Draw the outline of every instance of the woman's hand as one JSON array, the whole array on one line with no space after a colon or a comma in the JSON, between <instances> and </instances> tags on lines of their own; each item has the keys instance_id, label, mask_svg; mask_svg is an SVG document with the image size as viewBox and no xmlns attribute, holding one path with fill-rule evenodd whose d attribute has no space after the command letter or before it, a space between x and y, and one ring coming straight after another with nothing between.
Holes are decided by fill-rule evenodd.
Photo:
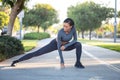
<instances>
[{"instance_id":1,"label":"woman's hand","mask_svg":"<svg viewBox=\"0 0 120 80\"><path fill-rule=\"evenodd\" d=\"M69 42L62 42L62 45L64 45L68 43Z\"/></svg>"},{"instance_id":2,"label":"woman's hand","mask_svg":"<svg viewBox=\"0 0 120 80\"><path fill-rule=\"evenodd\" d=\"M65 46L61 46L61 50L64 51L65 50Z\"/></svg>"},{"instance_id":3,"label":"woman's hand","mask_svg":"<svg viewBox=\"0 0 120 80\"><path fill-rule=\"evenodd\" d=\"M65 68L65 67L64 63L61 63L61 68Z\"/></svg>"}]
</instances>

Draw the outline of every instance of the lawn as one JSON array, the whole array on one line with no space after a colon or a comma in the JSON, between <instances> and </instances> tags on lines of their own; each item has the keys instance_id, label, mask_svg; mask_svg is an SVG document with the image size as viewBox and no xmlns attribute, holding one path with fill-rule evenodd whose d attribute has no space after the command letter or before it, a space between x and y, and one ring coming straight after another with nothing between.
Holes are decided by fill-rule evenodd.
<instances>
[{"instance_id":1,"label":"lawn","mask_svg":"<svg viewBox=\"0 0 120 80\"><path fill-rule=\"evenodd\" d=\"M37 46L37 40L22 40L22 43L24 47L25 51L26 52L31 50Z\"/></svg>"},{"instance_id":2,"label":"lawn","mask_svg":"<svg viewBox=\"0 0 120 80\"><path fill-rule=\"evenodd\" d=\"M116 43L104 42L96 40L89 40L83 39L79 39L80 42L86 44L97 46L101 47L112 50L120 52L120 43ZM25 50L26 52L31 50L31 49L35 48L37 44L37 40L23 40L22 42Z\"/></svg>"},{"instance_id":3,"label":"lawn","mask_svg":"<svg viewBox=\"0 0 120 80\"><path fill-rule=\"evenodd\" d=\"M82 39L79 39L80 42L86 44L93 45L101 47L112 50L120 52L120 43L116 43L104 42L96 40L88 40L84 39L86 40Z\"/></svg>"}]
</instances>

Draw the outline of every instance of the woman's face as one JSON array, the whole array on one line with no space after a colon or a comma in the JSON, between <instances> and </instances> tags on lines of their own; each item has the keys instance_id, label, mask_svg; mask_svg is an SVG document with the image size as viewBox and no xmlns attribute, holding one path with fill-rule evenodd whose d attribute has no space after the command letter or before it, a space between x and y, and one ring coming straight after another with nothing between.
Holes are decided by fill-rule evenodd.
<instances>
[{"instance_id":1,"label":"woman's face","mask_svg":"<svg viewBox=\"0 0 120 80\"><path fill-rule=\"evenodd\" d=\"M65 32L67 32L71 30L72 26L71 27L69 23L63 23L63 27Z\"/></svg>"}]
</instances>

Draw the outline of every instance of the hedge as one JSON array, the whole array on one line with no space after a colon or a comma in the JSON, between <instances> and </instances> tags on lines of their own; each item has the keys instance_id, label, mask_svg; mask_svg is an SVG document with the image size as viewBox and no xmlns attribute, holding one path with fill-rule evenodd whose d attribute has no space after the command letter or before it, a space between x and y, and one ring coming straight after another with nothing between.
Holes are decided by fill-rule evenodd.
<instances>
[{"instance_id":1,"label":"hedge","mask_svg":"<svg viewBox=\"0 0 120 80\"><path fill-rule=\"evenodd\" d=\"M35 40L39 40L47 38L49 38L51 36L47 33L41 33L33 32L31 33L27 33L24 35L24 39Z\"/></svg>"},{"instance_id":2,"label":"hedge","mask_svg":"<svg viewBox=\"0 0 120 80\"><path fill-rule=\"evenodd\" d=\"M6 59L10 58L17 55L22 54L24 53L24 49L22 44L21 41L13 37L7 36L0 36L0 61L2 61Z\"/></svg>"},{"instance_id":3,"label":"hedge","mask_svg":"<svg viewBox=\"0 0 120 80\"><path fill-rule=\"evenodd\" d=\"M120 32L118 35L117 33L117 38L120 38Z\"/></svg>"}]
</instances>

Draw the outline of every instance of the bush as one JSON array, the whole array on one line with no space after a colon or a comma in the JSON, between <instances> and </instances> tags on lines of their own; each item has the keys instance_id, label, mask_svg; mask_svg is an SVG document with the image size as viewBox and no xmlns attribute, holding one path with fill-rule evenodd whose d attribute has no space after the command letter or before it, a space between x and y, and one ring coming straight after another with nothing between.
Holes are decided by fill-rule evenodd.
<instances>
[{"instance_id":1,"label":"bush","mask_svg":"<svg viewBox=\"0 0 120 80\"><path fill-rule=\"evenodd\" d=\"M120 32L118 35L117 33L117 38L120 38Z\"/></svg>"},{"instance_id":2,"label":"bush","mask_svg":"<svg viewBox=\"0 0 120 80\"><path fill-rule=\"evenodd\" d=\"M47 38L49 38L51 36L47 33L43 33L31 32L33 33L28 33L24 35L24 39L35 40L39 40Z\"/></svg>"},{"instance_id":3,"label":"bush","mask_svg":"<svg viewBox=\"0 0 120 80\"><path fill-rule=\"evenodd\" d=\"M24 49L22 44L21 41L20 41L17 39L13 37L7 36L0 36L0 61L2 61L6 59L10 58L17 55L22 54L24 53Z\"/></svg>"},{"instance_id":4,"label":"bush","mask_svg":"<svg viewBox=\"0 0 120 80\"><path fill-rule=\"evenodd\" d=\"M98 38L102 38L102 35L98 35Z\"/></svg>"}]
</instances>

